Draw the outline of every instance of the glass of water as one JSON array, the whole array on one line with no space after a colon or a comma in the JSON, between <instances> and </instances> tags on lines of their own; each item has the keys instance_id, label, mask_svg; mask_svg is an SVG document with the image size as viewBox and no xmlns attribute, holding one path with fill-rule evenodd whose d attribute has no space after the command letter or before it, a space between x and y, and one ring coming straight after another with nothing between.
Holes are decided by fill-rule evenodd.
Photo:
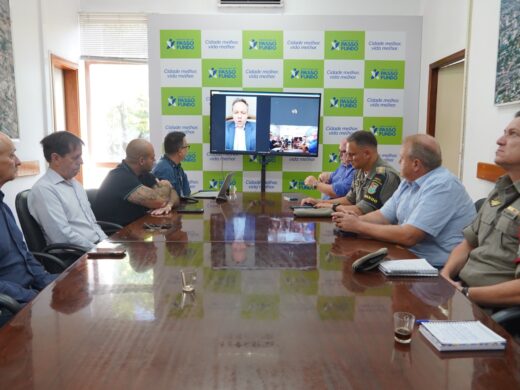
<instances>
[{"instance_id":1,"label":"glass of water","mask_svg":"<svg viewBox=\"0 0 520 390\"><path fill-rule=\"evenodd\" d=\"M195 289L197 277L197 274L195 270L181 270L182 291L187 292L193 292Z\"/></svg>"}]
</instances>

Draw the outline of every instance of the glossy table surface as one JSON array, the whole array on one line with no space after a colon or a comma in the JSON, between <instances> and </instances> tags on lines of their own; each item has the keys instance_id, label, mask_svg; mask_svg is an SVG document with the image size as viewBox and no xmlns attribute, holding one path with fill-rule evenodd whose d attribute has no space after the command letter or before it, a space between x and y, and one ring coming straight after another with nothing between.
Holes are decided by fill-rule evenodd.
<instances>
[{"instance_id":1,"label":"glossy table surface","mask_svg":"<svg viewBox=\"0 0 520 390\"><path fill-rule=\"evenodd\" d=\"M453 389L477 388L486 389L520 388L520 348L500 327L441 278L389 280L377 271L364 274L352 274L351 264L360 254L386 246L393 259L413 257L405 248L364 239L335 237L330 220L295 220L281 194L270 194L262 199L258 194L248 194L223 205L204 201L205 214L154 218L156 225L171 223L170 229L145 230L141 226L154 217L147 217L133 223L110 239L128 251L124 259L80 259L0 331L0 384L5 389L166 389L176 388L195 389ZM478 319L508 339L507 350L499 352L437 353L415 329L411 345L405 347L393 342L393 311L408 311L422 319ZM195 269L198 277L195 294L182 294L180 269Z\"/></svg>"}]
</instances>

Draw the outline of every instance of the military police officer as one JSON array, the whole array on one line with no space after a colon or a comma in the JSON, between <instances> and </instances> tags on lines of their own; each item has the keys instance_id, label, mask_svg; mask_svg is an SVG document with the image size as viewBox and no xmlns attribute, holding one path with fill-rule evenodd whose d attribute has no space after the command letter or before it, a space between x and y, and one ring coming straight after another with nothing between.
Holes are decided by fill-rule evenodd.
<instances>
[{"instance_id":1,"label":"military police officer","mask_svg":"<svg viewBox=\"0 0 520 390\"><path fill-rule=\"evenodd\" d=\"M498 307L520 305L520 264L519 241L520 219L520 112L516 112L514 119L508 124L503 134L497 141L498 146L494 162L506 170L506 174L499 179L494 188L482 206L474 222L464 230L464 240L452 252L441 274L445 277L475 303L489 307ZM458 275L460 280L455 281Z\"/></svg>"},{"instance_id":2,"label":"military police officer","mask_svg":"<svg viewBox=\"0 0 520 390\"><path fill-rule=\"evenodd\" d=\"M377 141L374 135L368 131L361 130L353 133L347 138L346 152L348 160L356 170L356 173L352 187L345 197L321 201L311 198L307 198L303 199L302 203L310 203L320 208L326 207L331 208L335 211L349 211L361 215L379 209L392 195L399 185L400 181L398 172L389 164L380 158L377 149Z\"/></svg>"}]
</instances>

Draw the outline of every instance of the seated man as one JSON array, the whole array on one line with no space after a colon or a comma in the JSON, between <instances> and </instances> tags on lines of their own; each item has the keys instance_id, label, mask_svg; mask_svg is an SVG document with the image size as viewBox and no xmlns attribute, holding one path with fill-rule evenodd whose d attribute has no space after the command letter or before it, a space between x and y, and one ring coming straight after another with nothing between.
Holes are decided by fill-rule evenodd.
<instances>
[{"instance_id":1,"label":"seated man","mask_svg":"<svg viewBox=\"0 0 520 390\"><path fill-rule=\"evenodd\" d=\"M107 237L96 221L85 191L81 184L74 178L78 173L82 164L82 140L70 132L61 131L50 134L41 140L44 156L49 165L47 172L35 183L28 196L28 207L31 214L39 224L43 231L47 244L60 243L66 243L78 245L88 249Z\"/></svg>"},{"instance_id":2,"label":"seated man","mask_svg":"<svg viewBox=\"0 0 520 390\"><path fill-rule=\"evenodd\" d=\"M375 137L371 132L361 130L353 133L347 138L346 153L348 160L356 170L354 181L351 188L345 197L321 201L313 198L306 198L302 200L302 204L307 203L313 204L317 207L326 207L333 208L334 211L349 211L361 215L379 209L392 195L399 185L400 181L399 175L395 169L386 162L380 158L377 149L377 141Z\"/></svg>"},{"instance_id":3,"label":"seated man","mask_svg":"<svg viewBox=\"0 0 520 390\"><path fill-rule=\"evenodd\" d=\"M58 276L49 274L27 249L23 236L15 221L14 217L10 209L3 201L4 194L0 189L0 234L1 238L0 243L0 293L7 294L22 304L29 302L47 285ZM15 153L15 146L6 134L0 133L0 188L6 183L14 179L20 162Z\"/></svg>"},{"instance_id":4,"label":"seated man","mask_svg":"<svg viewBox=\"0 0 520 390\"><path fill-rule=\"evenodd\" d=\"M381 209L362 216L349 212L339 212L332 214L337 226L342 230L361 234L378 240L396 243L407 247L417 256L426 258L433 266L442 267L452 249L462 241L462 229L471 222L475 214L474 205L461 182L445 168L441 167L441 150L436 140L429 135L417 134L406 138L401 148L400 157L401 174L404 179L397 190Z\"/></svg>"},{"instance_id":5,"label":"seated man","mask_svg":"<svg viewBox=\"0 0 520 390\"><path fill-rule=\"evenodd\" d=\"M519 246L520 220L520 110L505 129L504 134L497 140L498 148L496 152L495 163L499 165L506 170L506 174L500 178L482 206L475 220L464 231L464 239L452 252L441 274L445 277L468 297L477 304L492 307L498 307L520 305L520 250ZM460 277L460 281L455 281L456 277Z\"/></svg>"},{"instance_id":6,"label":"seated man","mask_svg":"<svg viewBox=\"0 0 520 390\"><path fill-rule=\"evenodd\" d=\"M153 170L152 172L157 178L161 179L168 180L179 196L184 197L189 197L191 193L188 179L186 174L181 166L181 163L184 159L189 151L190 145L187 143L185 133L176 131L167 134L164 139L164 147L165 153Z\"/></svg>"},{"instance_id":7,"label":"seated man","mask_svg":"<svg viewBox=\"0 0 520 390\"><path fill-rule=\"evenodd\" d=\"M349 162L346 151L347 139L345 138L340 141L339 147L340 165L334 172L322 172L317 179L313 176L309 176L305 179L304 184L315 189L323 193L323 199L328 199L342 197L346 195L350 189L354 178L355 170Z\"/></svg>"},{"instance_id":8,"label":"seated man","mask_svg":"<svg viewBox=\"0 0 520 390\"><path fill-rule=\"evenodd\" d=\"M98 192L93 208L95 215L101 220L112 222L122 225L126 225L143 216L149 211L154 215L168 214L173 206L178 205L180 199L168 180L158 180L151 172L155 159L154 149L151 143L143 139L134 139L127 146L125 159L107 175Z\"/></svg>"}]
</instances>

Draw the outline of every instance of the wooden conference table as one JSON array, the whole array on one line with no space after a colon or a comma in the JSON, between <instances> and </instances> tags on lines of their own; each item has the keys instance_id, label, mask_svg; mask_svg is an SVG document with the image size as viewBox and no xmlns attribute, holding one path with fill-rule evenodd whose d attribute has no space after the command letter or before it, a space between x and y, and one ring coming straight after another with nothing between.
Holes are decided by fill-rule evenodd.
<instances>
[{"instance_id":1,"label":"wooden conference table","mask_svg":"<svg viewBox=\"0 0 520 390\"><path fill-rule=\"evenodd\" d=\"M353 275L350 264L364 250L372 251L384 245L388 247L391 258L408 258L412 256L405 248L363 239L335 237L330 220L294 219L281 194L246 194L223 204L204 200L205 214L146 217L131 224L110 238L128 251L124 259L80 259L0 331L0 388L7 389L254 389L260 388L293 389L491 389L520 388L520 348L506 332L441 278L389 280L377 272ZM408 311L423 319L479 319L509 340L503 352L437 353L416 330L410 346L394 344L392 317L393 311ZM195 295L182 295L180 270L188 267L196 270L198 279ZM162 225L169 229L144 230L143 223Z\"/></svg>"}]
</instances>

